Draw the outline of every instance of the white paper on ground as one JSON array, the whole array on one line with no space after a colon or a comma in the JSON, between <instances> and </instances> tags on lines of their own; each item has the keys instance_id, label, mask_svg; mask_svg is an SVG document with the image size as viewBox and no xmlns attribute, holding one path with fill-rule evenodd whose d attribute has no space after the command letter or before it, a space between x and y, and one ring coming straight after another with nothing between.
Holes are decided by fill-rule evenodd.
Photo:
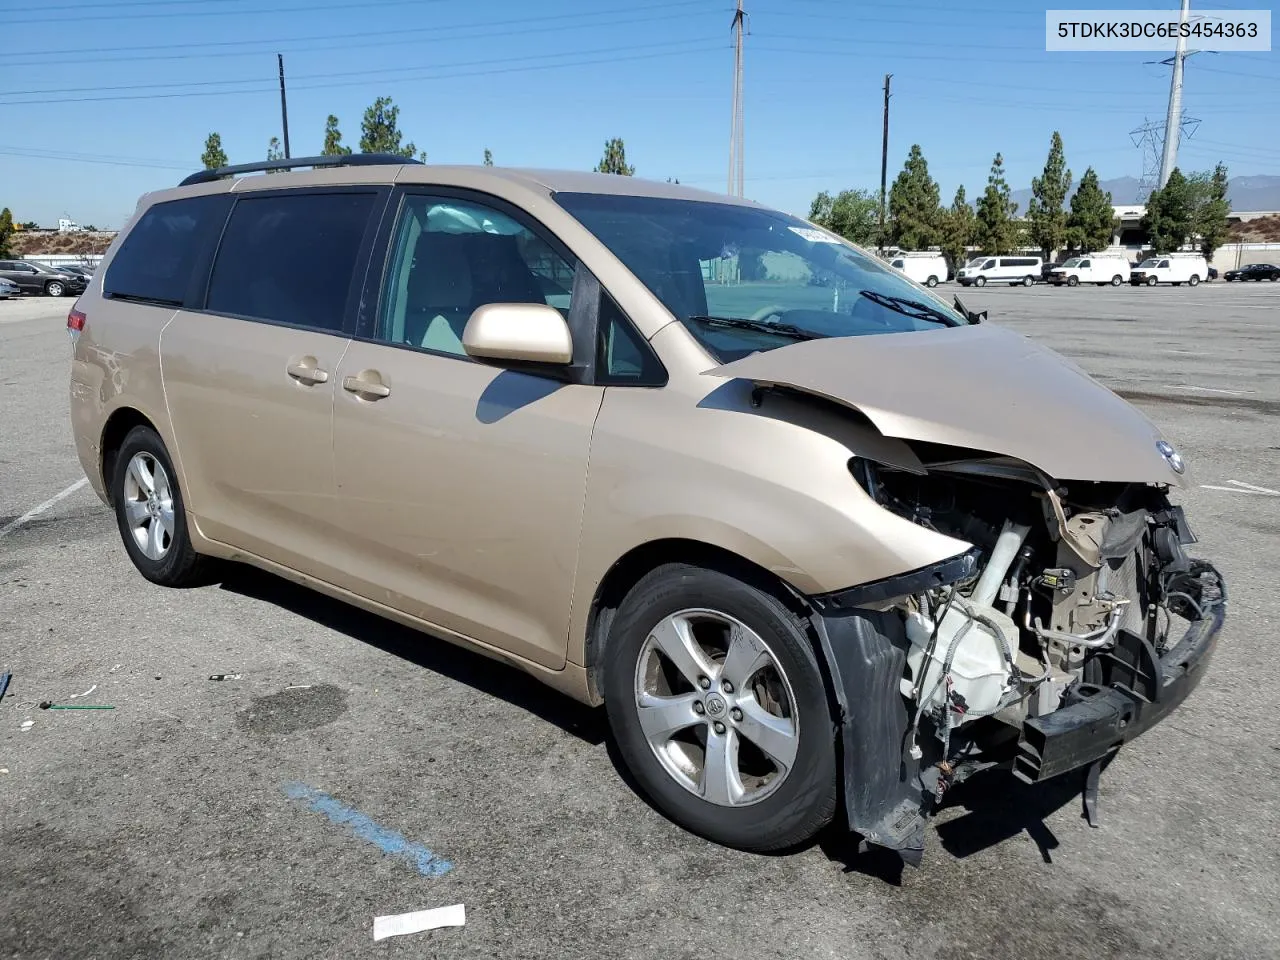
<instances>
[{"instance_id":1,"label":"white paper on ground","mask_svg":"<svg viewBox=\"0 0 1280 960\"><path fill-rule=\"evenodd\" d=\"M448 926L462 926L466 923L464 905L458 904L451 906L431 909L398 915L376 917L374 921L373 934L375 941L388 937L409 934Z\"/></svg>"}]
</instances>

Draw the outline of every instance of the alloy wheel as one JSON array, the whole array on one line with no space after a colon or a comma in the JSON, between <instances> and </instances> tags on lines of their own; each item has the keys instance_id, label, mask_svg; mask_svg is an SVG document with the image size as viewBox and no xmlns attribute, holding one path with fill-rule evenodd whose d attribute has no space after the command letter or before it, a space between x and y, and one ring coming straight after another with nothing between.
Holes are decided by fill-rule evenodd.
<instances>
[{"instance_id":1,"label":"alloy wheel","mask_svg":"<svg viewBox=\"0 0 1280 960\"><path fill-rule=\"evenodd\" d=\"M798 711L793 690L781 664L760 635L730 615L707 609L687 609L666 617L650 631L638 658L634 683L635 702L641 731L666 773L686 790L713 804L729 807L746 806L763 800L781 785L795 764L799 743Z\"/></svg>"},{"instance_id":2,"label":"alloy wheel","mask_svg":"<svg viewBox=\"0 0 1280 960\"><path fill-rule=\"evenodd\" d=\"M138 452L130 461L125 474L123 506L129 531L140 551L150 560L158 561L164 558L172 545L175 531L173 494L172 485L165 469L155 456L146 452Z\"/></svg>"}]
</instances>

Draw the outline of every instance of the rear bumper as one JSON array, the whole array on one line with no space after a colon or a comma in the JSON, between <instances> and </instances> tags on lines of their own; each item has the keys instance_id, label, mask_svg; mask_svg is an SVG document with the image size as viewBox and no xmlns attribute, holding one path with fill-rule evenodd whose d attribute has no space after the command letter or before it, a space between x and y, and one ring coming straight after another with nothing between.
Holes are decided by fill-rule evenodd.
<instances>
[{"instance_id":1,"label":"rear bumper","mask_svg":"<svg viewBox=\"0 0 1280 960\"><path fill-rule=\"evenodd\" d=\"M1174 711L1200 683L1217 645L1218 637L1225 620L1225 605L1219 604L1190 626L1183 638L1152 664L1159 678L1149 699L1122 685L1104 688L1081 685L1074 702L1048 714L1025 721L1013 770L1015 776L1027 783L1040 782L1100 760L1125 743L1147 731Z\"/></svg>"}]
</instances>

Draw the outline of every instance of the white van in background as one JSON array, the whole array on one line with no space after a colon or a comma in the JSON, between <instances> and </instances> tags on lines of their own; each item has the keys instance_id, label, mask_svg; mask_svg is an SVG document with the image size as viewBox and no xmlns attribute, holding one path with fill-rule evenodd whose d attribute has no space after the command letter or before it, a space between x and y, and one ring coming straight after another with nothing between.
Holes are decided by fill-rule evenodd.
<instances>
[{"instance_id":1,"label":"white van in background","mask_svg":"<svg viewBox=\"0 0 1280 960\"><path fill-rule=\"evenodd\" d=\"M1090 254L1071 258L1050 272L1047 282L1059 286L1065 283L1069 286L1076 286L1082 283L1117 286L1130 281L1132 268L1130 262L1120 254Z\"/></svg>"},{"instance_id":2,"label":"white van in background","mask_svg":"<svg viewBox=\"0 0 1280 960\"><path fill-rule=\"evenodd\" d=\"M1031 286L1041 278L1042 258L1037 256L1008 256L977 257L956 273L956 280L964 286L983 286L989 282Z\"/></svg>"},{"instance_id":3,"label":"white van in background","mask_svg":"<svg viewBox=\"0 0 1280 960\"><path fill-rule=\"evenodd\" d=\"M1132 285L1154 286L1160 283L1169 283L1177 286L1183 283L1193 286L1208 278L1208 263L1203 255L1191 253L1177 253L1148 258L1132 271L1130 281Z\"/></svg>"},{"instance_id":4,"label":"white van in background","mask_svg":"<svg viewBox=\"0 0 1280 960\"><path fill-rule=\"evenodd\" d=\"M949 279L949 269L945 258L940 253L926 252L914 253L904 252L894 257L890 262L890 266L902 272L910 279L925 286L932 287Z\"/></svg>"}]
</instances>

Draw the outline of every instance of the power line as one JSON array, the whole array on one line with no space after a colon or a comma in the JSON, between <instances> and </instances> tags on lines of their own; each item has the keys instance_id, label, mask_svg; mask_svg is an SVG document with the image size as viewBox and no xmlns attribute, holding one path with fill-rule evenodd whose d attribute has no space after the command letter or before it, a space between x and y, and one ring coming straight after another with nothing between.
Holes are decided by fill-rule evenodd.
<instances>
[{"instance_id":1,"label":"power line","mask_svg":"<svg viewBox=\"0 0 1280 960\"><path fill-rule=\"evenodd\" d=\"M220 47L240 47L266 45L264 50L233 49L200 53L173 53L140 56L129 51L115 57L85 57L86 52L119 52L120 48L85 48L57 51L23 52L31 56L75 56L78 64L203 59L256 56L269 52L297 53L326 50L350 50L422 44L424 34L443 41L468 40L592 28L630 25L670 19L667 15L635 17L605 21L584 22L583 17L628 12L624 9L614 9L572 16L573 23L497 31L484 28L495 26L516 26L554 20L570 19L570 15L557 15L492 22L488 24L459 24L447 26L402 29L395 32L396 39L387 39L387 31L382 31L254 40L223 41L184 45L165 44L133 48L139 50ZM678 8L703 5L706 0L680 0L676 2L651 5L645 9ZM5 60L0 66L30 67L45 65L39 61ZM474 30L479 32L441 36L443 30ZM292 46L311 41L335 41L321 46ZM380 38L364 43L351 43L352 38Z\"/></svg>"},{"instance_id":2,"label":"power line","mask_svg":"<svg viewBox=\"0 0 1280 960\"><path fill-rule=\"evenodd\" d=\"M254 14L296 13L303 14L315 11L338 10L352 10L352 4L348 3L333 4L313 4L302 6L251 8L233 10L181 11L166 13L147 13L127 14L130 21L144 19L175 19L189 17L231 16L244 16ZM416 6L425 3L442 3L448 0L378 0L374 5L380 7L412 5ZM120 21L123 17L118 13L75 17L76 22L101 21L107 20ZM43 8L39 18L20 20L7 20L6 25L47 24L48 19ZM61 7L55 9L81 9L77 7ZM370 0L363 0L363 5L368 5Z\"/></svg>"},{"instance_id":3,"label":"power line","mask_svg":"<svg viewBox=\"0 0 1280 960\"><path fill-rule=\"evenodd\" d=\"M469 70L450 72L430 72L388 79L403 81L443 79L476 76L486 76L612 63L636 61L671 56L682 56L724 48L720 42L710 44L705 41L718 38L703 38L695 40L682 41L678 44L659 44L663 47L678 46L682 49L668 49L652 53L509 67L487 70ZM80 97L42 100L0 101L0 106L42 105L64 103L141 101L212 96L231 96L274 92L275 86L269 85L263 87L237 90L187 91L183 92L100 97ZM363 81L342 81L293 85L293 90L307 90L359 86ZM634 45L577 52L581 54L643 49ZM488 63L510 63L513 58L502 58L497 60L475 61L476 65Z\"/></svg>"}]
</instances>

